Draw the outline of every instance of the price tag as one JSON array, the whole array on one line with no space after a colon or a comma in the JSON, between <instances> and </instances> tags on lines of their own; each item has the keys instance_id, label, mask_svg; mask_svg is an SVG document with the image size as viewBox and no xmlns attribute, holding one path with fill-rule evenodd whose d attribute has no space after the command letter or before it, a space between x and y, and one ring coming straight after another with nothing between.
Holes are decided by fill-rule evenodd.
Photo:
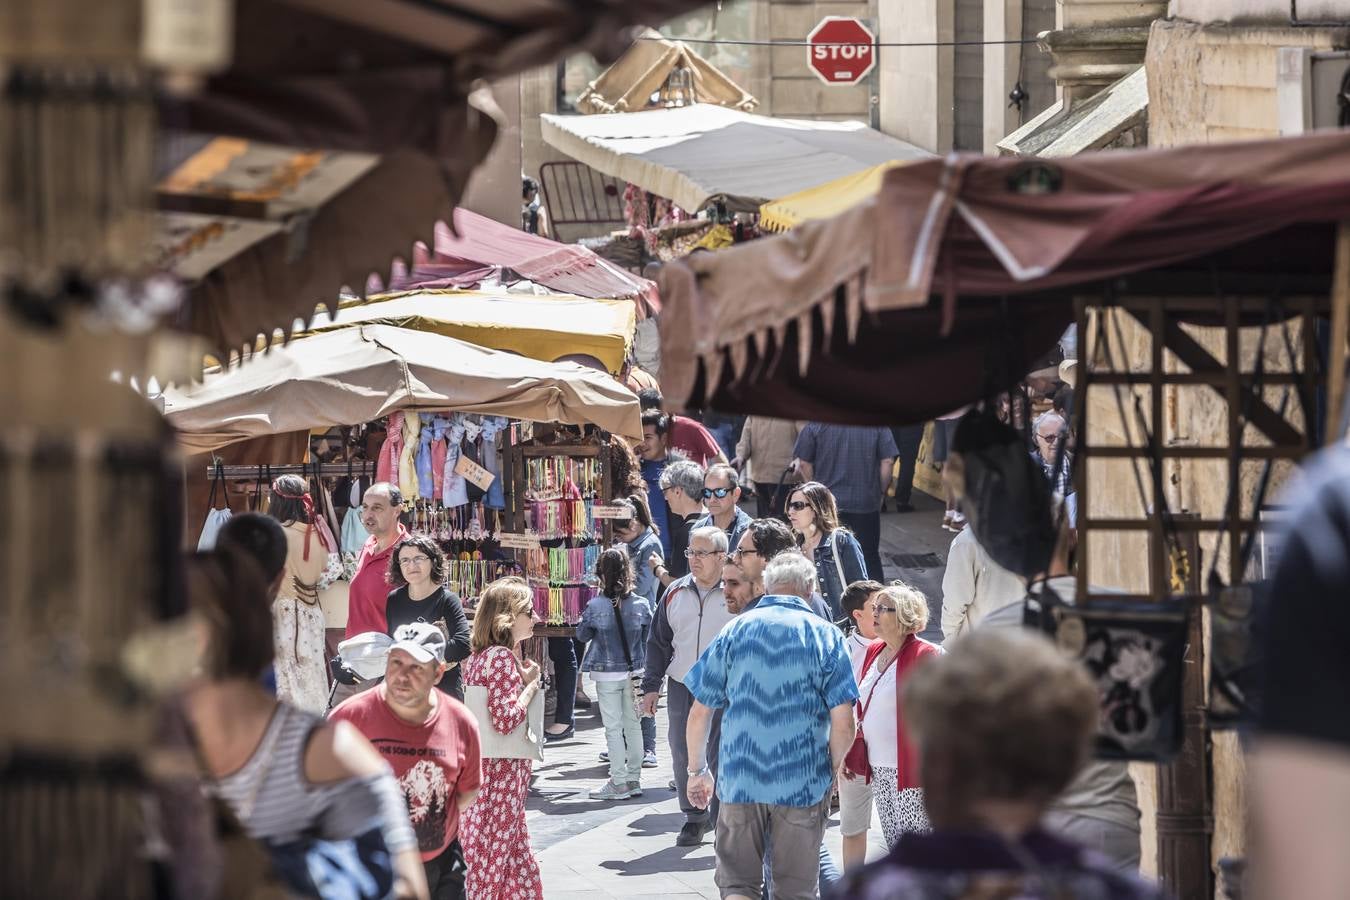
<instances>
[{"instance_id":1,"label":"price tag","mask_svg":"<svg viewBox=\"0 0 1350 900\"><path fill-rule=\"evenodd\" d=\"M540 548L540 541L537 535L525 533L503 533L499 534L497 539L500 546L505 549L527 550Z\"/></svg>"},{"instance_id":2,"label":"price tag","mask_svg":"<svg viewBox=\"0 0 1350 900\"><path fill-rule=\"evenodd\" d=\"M605 519L626 519L632 517L628 507L616 505L605 505L597 504L593 506L593 518L598 520Z\"/></svg>"},{"instance_id":3,"label":"price tag","mask_svg":"<svg viewBox=\"0 0 1350 900\"><path fill-rule=\"evenodd\" d=\"M494 474L465 456L460 456L453 470L481 490L486 491L496 478Z\"/></svg>"}]
</instances>

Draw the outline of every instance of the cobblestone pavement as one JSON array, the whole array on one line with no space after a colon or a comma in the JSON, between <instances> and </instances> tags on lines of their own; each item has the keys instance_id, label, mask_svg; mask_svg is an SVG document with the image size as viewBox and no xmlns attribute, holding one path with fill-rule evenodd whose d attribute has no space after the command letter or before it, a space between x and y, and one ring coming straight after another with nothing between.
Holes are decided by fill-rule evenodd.
<instances>
[{"instance_id":1,"label":"cobblestone pavement","mask_svg":"<svg viewBox=\"0 0 1350 900\"><path fill-rule=\"evenodd\" d=\"M697 848L675 847L674 839L684 819L669 784L672 774L666 736L667 723L664 704L657 715L657 769L643 769L644 797L623 801L602 802L587 799L586 790L602 785L608 778L608 766L597 757L606 746L598 706L576 712L576 737L546 746L544 762L538 763L526 810L530 837L540 861L547 900L660 897L665 898L718 898L714 879L715 860L711 840ZM893 564L892 554L937 554L944 563L951 535L941 530L942 505L916 492L917 512L883 517L882 553L889 578L902 578L924 589L933 607L928 638L939 634L941 567L902 568ZM842 856L837 812L829 821L826 842L838 863ZM879 823L875 819L869 835L869 859L885 853ZM587 680L587 693L594 698L594 686Z\"/></svg>"}]
</instances>

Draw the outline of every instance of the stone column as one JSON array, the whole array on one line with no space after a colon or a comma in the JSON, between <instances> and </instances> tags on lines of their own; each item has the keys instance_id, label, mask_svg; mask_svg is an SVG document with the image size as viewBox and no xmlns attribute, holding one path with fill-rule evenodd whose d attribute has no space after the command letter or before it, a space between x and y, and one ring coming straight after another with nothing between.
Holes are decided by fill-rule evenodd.
<instances>
[{"instance_id":1,"label":"stone column","mask_svg":"<svg viewBox=\"0 0 1350 900\"><path fill-rule=\"evenodd\" d=\"M1154 19L1166 16L1168 3L1163 0L1124 0L1062 0L1057 11L1057 29L1044 35L1043 42L1055 60L1050 72L1060 87L1066 113L1077 102L1088 98L1127 75L1144 62L1150 26Z\"/></svg>"},{"instance_id":2,"label":"stone column","mask_svg":"<svg viewBox=\"0 0 1350 900\"><path fill-rule=\"evenodd\" d=\"M880 48L880 124L883 132L939 154L948 152L953 144L954 58L953 47L884 47ZM883 2L878 4L879 42L950 42L954 35L954 3L950 0L906 0L906 2Z\"/></svg>"}]
</instances>

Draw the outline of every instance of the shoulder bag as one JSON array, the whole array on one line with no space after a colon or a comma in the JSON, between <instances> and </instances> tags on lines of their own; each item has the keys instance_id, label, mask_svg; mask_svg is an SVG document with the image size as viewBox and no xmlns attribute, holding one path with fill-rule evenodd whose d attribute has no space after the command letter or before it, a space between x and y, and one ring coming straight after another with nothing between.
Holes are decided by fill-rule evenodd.
<instances>
[{"instance_id":1,"label":"shoulder bag","mask_svg":"<svg viewBox=\"0 0 1350 900\"><path fill-rule=\"evenodd\" d=\"M481 685L464 685L464 702L479 724L480 754L482 758L498 758L543 760L542 746L543 742L544 694L542 688L536 692L530 703L524 720L505 736L492 727L489 706L488 688Z\"/></svg>"},{"instance_id":2,"label":"shoulder bag","mask_svg":"<svg viewBox=\"0 0 1350 900\"><path fill-rule=\"evenodd\" d=\"M847 753L844 760L845 767L854 774L865 778L865 782L870 784L872 777L872 773L863 731L863 722L876 690L885 672L881 672L874 683L866 701L862 706L858 719L857 728L854 741ZM859 675L866 675L866 667ZM895 664L896 660L892 659L891 664Z\"/></svg>"}]
</instances>

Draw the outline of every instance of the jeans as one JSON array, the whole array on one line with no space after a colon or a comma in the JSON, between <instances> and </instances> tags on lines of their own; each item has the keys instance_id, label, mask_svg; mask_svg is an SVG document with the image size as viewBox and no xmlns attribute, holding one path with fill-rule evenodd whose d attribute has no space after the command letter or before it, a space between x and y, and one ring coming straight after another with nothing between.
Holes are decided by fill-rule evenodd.
<instances>
[{"instance_id":1,"label":"jeans","mask_svg":"<svg viewBox=\"0 0 1350 900\"><path fill-rule=\"evenodd\" d=\"M689 762L686 735L688 717L694 701L692 695L682 682L669 678L668 682L668 711L669 729L668 733L674 778L679 801L687 821L695 823L716 822L719 803L715 795L706 810L698 809L688 800L687 793ZM706 747L706 761L712 774L716 779L720 736L721 710L713 712Z\"/></svg>"},{"instance_id":2,"label":"jeans","mask_svg":"<svg viewBox=\"0 0 1350 900\"><path fill-rule=\"evenodd\" d=\"M916 471L917 457L925 428L924 424L906 426L892 427L891 431L899 452L900 466L899 473L895 488L895 499L897 506L909 504L912 494L913 482Z\"/></svg>"},{"instance_id":3,"label":"jeans","mask_svg":"<svg viewBox=\"0 0 1350 900\"><path fill-rule=\"evenodd\" d=\"M611 781L621 786L628 782L639 782L643 752L641 730L638 716L634 707L632 687L629 678L619 681L597 681L595 685L609 754L610 774Z\"/></svg>"},{"instance_id":4,"label":"jeans","mask_svg":"<svg viewBox=\"0 0 1350 900\"><path fill-rule=\"evenodd\" d=\"M831 855L822 842L819 849L818 877L820 895L824 896L830 887L842 878L842 874ZM761 900L773 900L772 877L772 839L771 830L765 833L765 851L763 871L763 885L761 889Z\"/></svg>"},{"instance_id":5,"label":"jeans","mask_svg":"<svg viewBox=\"0 0 1350 900\"><path fill-rule=\"evenodd\" d=\"M656 729L654 717L642 717L640 720L640 727L642 738L643 749L644 753L655 753L656 747Z\"/></svg>"},{"instance_id":6,"label":"jeans","mask_svg":"<svg viewBox=\"0 0 1350 900\"><path fill-rule=\"evenodd\" d=\"M867 513L839 512L840 522L852 531L861 548L868 578L880 582L884 581L883 566L879 551L881 522L879 510Z\"/></svg>"},{"instance_id":7,"label":"jeans","mask_svg":"<svg viewBox=\"0 0 1350 900\"><path fill-rule=\"evenodd\" d=\"M554 723L564 725L572 725L573 721L578 672L578 665L573 638L549 637L547 641L549 655L554 667L554 684L557 696Z\"/></svg>"}]
</instances>

